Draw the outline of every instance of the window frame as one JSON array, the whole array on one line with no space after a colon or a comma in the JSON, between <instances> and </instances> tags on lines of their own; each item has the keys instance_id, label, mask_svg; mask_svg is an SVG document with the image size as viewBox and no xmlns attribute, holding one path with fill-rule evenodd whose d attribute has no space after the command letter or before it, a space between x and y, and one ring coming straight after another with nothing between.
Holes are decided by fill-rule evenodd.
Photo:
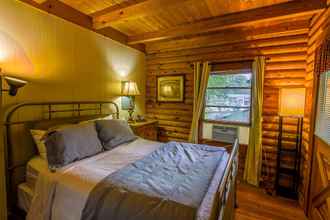
<instances>
[{"instance_id":1,"label":"window frame","mask_svg":"<svg viewBox=\"0 0 330 220\"><path fill-rule=\"evenodd\" d=\"M205 119L205 109L208 107L212 107L212 105L207 105L206 100L204 97L204 103L202 115L202 121L206 123L218 124L225 125L232 125L237 126L250 127L251 126L252 116L252 102L253 96L252 85L254 78L253 74L251 69L247 69L242 69L230 70L212 71L209 76L214 75L230 75L246 73L248 71L251 75L251 86L249 87L218 87L206 88L206 91L207 92L208 89L250 89L250 106L248 107L227 106L216 106L214 107L235 108L249 108L250 111L249 122L230 121L226 120L215 120ZM207 96L205 92L205 97Z\"/></svg>"}]
</instances>

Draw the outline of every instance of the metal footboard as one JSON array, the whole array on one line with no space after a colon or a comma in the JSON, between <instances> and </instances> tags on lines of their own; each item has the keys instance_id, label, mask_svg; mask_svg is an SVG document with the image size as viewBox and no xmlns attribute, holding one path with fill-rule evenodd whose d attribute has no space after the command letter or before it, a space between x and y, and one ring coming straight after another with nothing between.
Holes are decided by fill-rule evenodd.
<instances>
[{"instance_id":1,"label":"metal footboard","mask_svg":"<svg viewBox=\"0 0 330 220\"><path fill-rule=\"evenodd\" d=\"M227 220L234 219L234 210L236 203L236 184L238 168L238 156L239 144L238 139L236 139L233 145L233 146L223 177L218 189L219 200L219 211L218 220Z\"/></svg>"}]
</instances>

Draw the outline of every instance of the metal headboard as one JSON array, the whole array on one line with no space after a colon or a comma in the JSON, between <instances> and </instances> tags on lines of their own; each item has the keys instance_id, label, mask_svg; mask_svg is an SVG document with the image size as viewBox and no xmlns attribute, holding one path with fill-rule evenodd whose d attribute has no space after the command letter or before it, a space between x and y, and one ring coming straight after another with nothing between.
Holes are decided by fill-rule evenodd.
<instances>
[{"instance_id":1,"label":"metal headboard","mask_svg":"<svg viewBox=\"0 0 330 220\"><path fill-rule=\"evenodd\" d=\"M33 142L33 146L25 146L28 150L21 148L23 156L20 156L15 159L15 151L18 145L17 142L18 141L32 135L28 134L19 137L11 136L15 133L14 129L18 130L23 133L28 133L26 127L28 125L39 123L79 123L80 121L98 118L104 116L112 115L115 118L119 118L119 109L117 103L110 101L75 101L71 102L41 102L21 103L13 106L6 111L5 116L4 143L6 172L7 194L8 207L9 212L16 208L15 206L17 197L16 192L18 184L25 178L25 168L29 158L37 153ZM17 120L13 120L14 116L20 112L27 111L28 108L39 108L39 112L35 111L42 114L37 119L27 120L21 119Z\"/></svg>"}]
</instances>

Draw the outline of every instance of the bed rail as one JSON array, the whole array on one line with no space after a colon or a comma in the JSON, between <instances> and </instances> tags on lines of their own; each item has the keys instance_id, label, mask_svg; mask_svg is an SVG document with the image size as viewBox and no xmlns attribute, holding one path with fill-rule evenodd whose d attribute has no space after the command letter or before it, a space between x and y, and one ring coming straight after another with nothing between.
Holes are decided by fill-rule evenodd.
<instances>
[{"instance_id":1,"label":"bed rail","mask_svg":"<svg viewBox=\"0 0 330 220\"><path fill-rule=\"evenodd\" d=\"M228 162L225 169L222 181L221 181L218 189L219 201L219 212L218 219L221 220L225 220L234 219L234 209L236 205L236 179L238 168L238 157L239 143L238 139L236 139L233 145Z\"/></svg>"}]
</instances>

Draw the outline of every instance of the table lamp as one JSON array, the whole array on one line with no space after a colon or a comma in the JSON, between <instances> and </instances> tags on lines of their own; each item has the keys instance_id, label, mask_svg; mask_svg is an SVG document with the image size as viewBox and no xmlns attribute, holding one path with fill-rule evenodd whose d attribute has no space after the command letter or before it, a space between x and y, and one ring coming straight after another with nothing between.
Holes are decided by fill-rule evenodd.
<instances>
[{"instance_id":1,"label":"table lamp","mask_svg":"<svg viewBox=\"0 0 330 220\"><path fill-rule=\"evenodd\" d=\"M129 106L128 110L129 116L128 121L130 122L134 121L133 116L134 111L135 107L135 96L136 96L140 95L140 92L136 83L137 82L131 81L125 81L127 82L123 82L122 92L121 95L123 96L127 96L129 99Z\"/></svg>"}]
</instances>

